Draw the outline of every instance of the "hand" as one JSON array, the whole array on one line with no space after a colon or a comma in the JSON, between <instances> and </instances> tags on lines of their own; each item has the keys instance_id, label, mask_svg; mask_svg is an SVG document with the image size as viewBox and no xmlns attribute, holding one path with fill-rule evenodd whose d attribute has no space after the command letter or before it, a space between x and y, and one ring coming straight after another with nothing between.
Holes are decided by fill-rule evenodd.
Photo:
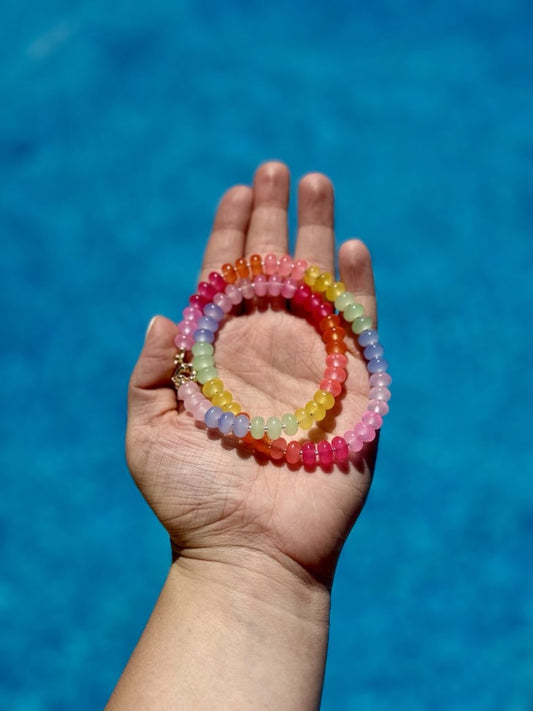
<instances>
[{"instance_id":1,"label":"hand","mask_svg":"<svg viewBox=\"0 0 533 711\"><path fill-rule=\"evenodd\" d=\"M297 469L260 459L198 426L189 414L179 410L170 378L173 371L175 323L161 316L154 319L130 382L127 439L127 461L136 483L169 534L175 551L184 562L202 559L235 563L259 555L330 586L338 554L364 503L369 488L376 451L376 441L366 447L361 458L343 470L335 466L331 471ZM324 345L310 323L287 312L269 309L230 317L219 333L216 345L216 361L222 381L249 414L281 416L305 404L316 391L324 368ZM239 185L228 190L219 205L204 256L201 278L244 255L288 252L287 210L289 194L289 172L283 164L271 162L258 167L252 188ZM327 177L317 173L305 176L299 184L298 229L295 256L334 273L333 188ZM349 363L345 392L331 412L309 435L321 430L317 440L343 434L359 420L367 402L368 378L364 361L355 346L355 339L347 335ZM367 249L358 239L345 242L339 250L340 279L355 293L375 323L376 310L371 263Z\"/></svg>"}]
</instances>

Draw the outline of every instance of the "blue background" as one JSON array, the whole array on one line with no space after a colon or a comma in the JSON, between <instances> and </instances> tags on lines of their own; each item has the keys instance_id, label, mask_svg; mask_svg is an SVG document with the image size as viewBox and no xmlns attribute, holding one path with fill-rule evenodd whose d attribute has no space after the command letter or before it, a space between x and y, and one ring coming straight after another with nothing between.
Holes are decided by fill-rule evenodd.
<instances>
[{"instance_id":1,"label":"blue background","mask_svg":"<svg viewBox=\"0 0 533 711\"><path fill-rule=\"evenodd\" d=\"M3 0L0 4L0 195L2 345L0 361L2 493L0 497L0 707L16 711L102 708L152 608L169 563L167 538L130 480L122 457L126 385L150 318L155 312L178 318L186 296L191 293L216 203L228 185L250 181L256 164L271 157L286 161L296 180L309 170L325 171L336 185L338 240L361 235L373 252L380 303L380 330L392 366L394 394L370 499L341 557L334 592L331 636L323 710L457 709L527 711L533 709L533 495L531 441L531 359L533 183L532 6L527 0L289 3L130 1Z\"/></svg>"}]
</instances>

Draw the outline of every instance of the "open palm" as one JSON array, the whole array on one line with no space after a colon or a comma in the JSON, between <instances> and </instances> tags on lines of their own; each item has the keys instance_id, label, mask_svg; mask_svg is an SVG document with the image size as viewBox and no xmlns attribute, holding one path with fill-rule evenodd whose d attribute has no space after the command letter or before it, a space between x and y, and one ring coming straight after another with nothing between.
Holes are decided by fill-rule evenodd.
<instances>
[{"instance_id":1,"label":"open palm","mask_svg":"<svg viewBox=\"0 0 533 711\"><path fill-rule=\"evenodd\" d=\"M171 537L175 551L183 556L216 559L236 557L245 550L262 553L298 565L319 578L330 581L339 551L367 496L375 454L375 443L369 444L358 461L326 472L319 468L313 471L265 460L197 424L191 416L178 409L175 393L170 385L176 328L174 323L160 316L153 323L130 383L127 441L128 462L135 481ZM217 368L224 383L247 413L266 417L291 412L311 399L323 375L325 347L313 327L303 318L292 315L286 309L266 308L228 317L219 334L216 349ZM204 257L202 278L225 263L253 253L288 252L287 217L289 178L287 167L279 163L266 163L256 171L253 188L237 186L227 192L220 204ZM305 176L299 185L298 229L295 256L334 272L333 193L330 181L319 173ZM348 374L344 393L323 421L307 434L315 440L342 434L359 419L366 405L368 386L366 367L350 336ZM361 241L353 240L344 244L339 253L340 276L350 290L357 293L369 316L375 321L376 315L370 256Z\"/></svg>"}]
</instances>

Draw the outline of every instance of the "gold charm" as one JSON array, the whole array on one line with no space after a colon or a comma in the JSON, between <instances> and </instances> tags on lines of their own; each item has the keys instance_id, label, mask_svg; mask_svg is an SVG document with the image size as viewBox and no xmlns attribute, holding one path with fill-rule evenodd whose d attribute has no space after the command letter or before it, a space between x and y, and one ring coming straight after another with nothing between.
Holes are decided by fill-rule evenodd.
<instances>
[{"instance_id":1,"label":"gold charm","mask_svg":"<svg viewBox=\"0 0 533 711\"><path fill-rule=\"evenodd\" d=\"M176 367L171 379L176 389L177 390L181 384L187 381L196 381L197 375L195 368L193 367L192 363L186 362L185 357L186 353L185 349L181 349L174 355L174 364Z\"/></svg>"}]
</instances>

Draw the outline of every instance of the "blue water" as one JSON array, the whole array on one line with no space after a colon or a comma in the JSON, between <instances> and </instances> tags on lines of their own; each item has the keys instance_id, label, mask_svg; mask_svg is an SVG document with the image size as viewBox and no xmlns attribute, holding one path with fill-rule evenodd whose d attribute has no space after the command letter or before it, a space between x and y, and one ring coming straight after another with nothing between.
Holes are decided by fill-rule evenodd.
<instances>
[{"instance_id":1,"label":"blue water","mask_svg":"<svg viewBox=\"0 0 533 711\"><path fill-rule=\"evenodd\" d=\"M385 426L373 490L340 561L334 592L331 636L323 703L324 711L455 710L531 711L533 707L533 472L530 435L533 260L533 101L532 4L525 1L273 3L263 8L244 2L118 1L2 0L0 31L0 198L2 341L0 361L2 495L0 499L0 707L14 711L101 709L142 629L166 574L170 554L165 536L129 478L123 458L126 383L149 319L156 312L177 318L191 289L219 195L234 182L249 182L256 164L272 156L287 161L296 180L310 169L326 172L336 185L338 241L357 234L366 240L373 254L380 305L380 328L394 376L393 410Z\"/></svg>"}]
</instances>

